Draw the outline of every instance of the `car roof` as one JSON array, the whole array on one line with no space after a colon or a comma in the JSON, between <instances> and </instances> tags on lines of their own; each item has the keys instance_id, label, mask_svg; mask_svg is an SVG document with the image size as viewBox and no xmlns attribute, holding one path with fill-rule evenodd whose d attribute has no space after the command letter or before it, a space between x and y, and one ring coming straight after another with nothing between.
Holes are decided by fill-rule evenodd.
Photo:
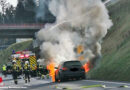
<instances>
[{"instance_id":1,"label":"car roof","mask_svg":"<svg viewBox=\"0 0 130 90\"><path fill-rule=\"evenodd\" d=\"M69 61L64 61L59 64L62 64L68 62L81 62L77 60L71 60Z\"/></svg>"}]
</instances>

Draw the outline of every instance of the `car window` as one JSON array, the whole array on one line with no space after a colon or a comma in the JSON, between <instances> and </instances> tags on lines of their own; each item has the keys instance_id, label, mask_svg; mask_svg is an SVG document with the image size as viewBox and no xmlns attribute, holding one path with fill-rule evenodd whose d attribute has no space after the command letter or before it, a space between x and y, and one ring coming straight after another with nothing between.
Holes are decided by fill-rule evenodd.
<instances>
[{"instance_id":1,"label":"car window","mask_svg":"<svg viewBox=\"0 0 130 90\"><path fill-rule=\"evenodd\" d=\"M81 63L77 61L73 62L65 62L64 65L65 67L74 66L81 66Z\"/></svg>"}]
</instances>

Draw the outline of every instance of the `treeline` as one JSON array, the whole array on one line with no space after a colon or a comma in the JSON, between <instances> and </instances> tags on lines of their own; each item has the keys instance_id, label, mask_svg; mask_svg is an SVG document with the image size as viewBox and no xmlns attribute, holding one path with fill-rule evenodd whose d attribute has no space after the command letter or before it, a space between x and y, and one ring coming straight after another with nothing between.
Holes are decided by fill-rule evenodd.
<instances>
[{"instance_id":1,"label":"treeline","mask_svg":"<svg viewBox=\"0 0 130 90\"><path fill-rule=\"evenodd\" d=\"M52 15L52 21L50 20L51 21L45 20L48 18L44 19L37 19L36 16L35 8L36 10L36 5L33 0L18 0L18 3L16 7L14 7L11 5L5 0L0 0L0 4L2 8L2 12L0 12L0 24L8 24L12 23L10 24L23 23L47 23L52 22L54 21L54 17ZM50 16L49 14L48 16Z\"/></svg>"}]
</instances>

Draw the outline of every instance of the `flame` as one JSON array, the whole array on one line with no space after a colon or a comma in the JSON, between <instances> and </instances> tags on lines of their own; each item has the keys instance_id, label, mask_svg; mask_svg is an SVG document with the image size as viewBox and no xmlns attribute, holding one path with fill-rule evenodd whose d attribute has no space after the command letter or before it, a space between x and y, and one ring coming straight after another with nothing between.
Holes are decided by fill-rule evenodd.
<instances>
[{"instance_id":1,"label":"flame","mask_svg":"<svg viewBox=\"0 0 130 90\"><path fill-rule=\"evenodd\" d=\"M89 60L86 64L85 63L83 67L85 68L85 71L86 73L90 71L90 62Z\"/></svg>"},{"instance_id":2,"label":"flame","mask_svg":"<svg viewBox=\"0 0 130 90\"><path fill-rule=\"evenodd\" d=\"M77 54L82 54L84 50L84 49L83 45L79 45L78 47L77 45ZM84 60L84 55L80 55L78 58L78 60Z\"/></svg>"},{"instance_id":3,"label":"flame","mask_svg":"<svg viewBox=\"0 0 130 90\"><path fill-rule=\"evenodd\" d=\"M82 55L84 51L84 49L83 45L79 45L78 47L77 45L77 54L82 54L78 57L78 61L79 59L80 61L85 59L84 56L85 55ZM87 62L87 63L83 65L84 68L86 73L90 71L90 61Z\"/></svg>"},{"instance_id":4,"label":"flame","mask_svg":"<svg viewBox=\"0 0 130 90\"><path fill-rule=\"evenodd\" d=\"M77 48L77 53L80 54L84 51L84 47L81 45L80 44Z\"/></svg>"},{"instance_id":5,"label":"flame","mask_svg":"<svg viewBox=\"0 0 130 90\"><path fill-rule=\"evenodd\" d=\"M51 63L47 65L47 69L49 70L49 74L52 79L52 82L55 82L55 65L52 61Z\"/></svg>"}]
</instances>

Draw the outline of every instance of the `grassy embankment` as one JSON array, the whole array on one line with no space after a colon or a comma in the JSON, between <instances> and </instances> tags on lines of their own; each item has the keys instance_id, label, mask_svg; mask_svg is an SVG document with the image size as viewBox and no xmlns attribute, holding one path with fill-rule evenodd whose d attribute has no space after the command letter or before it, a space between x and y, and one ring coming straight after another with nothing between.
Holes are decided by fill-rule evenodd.
<instances>
[{"instance_id":1,"label":"grassy embankment","mask_svg":"<svg viewBox=\"0 0 130 90\"><path fill-rule=\"evenodd\" d=\"M114 24L112 28L109 31L107 35L104 39L104 42L102 44L102 52L103 56L100 64L97 68L92 70L88 75L90 75L92 79L109 80L126 81L130 81L130 0L120 0L116 5L110 6L108 8L110 13L111 19L112 19Z\"/></svg>"}]
</instances>

